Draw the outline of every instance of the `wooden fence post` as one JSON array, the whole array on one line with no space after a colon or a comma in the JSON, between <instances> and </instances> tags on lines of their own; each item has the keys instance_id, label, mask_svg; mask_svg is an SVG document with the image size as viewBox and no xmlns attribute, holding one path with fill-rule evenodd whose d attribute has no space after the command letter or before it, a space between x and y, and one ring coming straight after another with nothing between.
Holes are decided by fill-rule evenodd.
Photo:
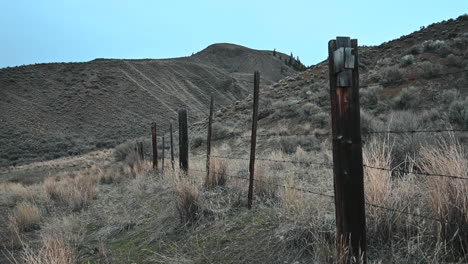
<instances>
[{"instance_id":1,"label":"wooden fence post","mask_svg":"<svg viewBox=\"0 0 468 264\"><path fill-rule=\"evenodd\" d=\"M158 169L158 161L157 144L157 128L156 123L153 123L151 128L152 134L152 143L153 161L153 168Z\"/></svg>"},{"instance_id":2,"label":"wooden fence post","mask_svg":"<svg viewBox=\"0 0 468 264\"><path fill-rule=\"evenodd\" d=\"M187 173L189 166L189 160L188 162L189 156L188 158L189 146L188 138L187 109L183 108L178 111L179 123L179 165L182 170L186 173Z\"/></svg>"},{"instance_id":3,"label":"wooden fence post","mask_svg":"<svg viewBox=\"0 0 468 264\"><path fill-rule=\"evenodd\" d=\"M248 209L252 209L253 197L253 189L254 179L255 163L256 141L257 130L258 114L259 89L260 74L257 70L254 73L254 81L253 112L252 123L251 144L250 161L249 168L249 172L250 176L249 178L248 201Z\"/></svg>"},{"instance_id":4,"label":"wooden fence post","mask_svg":"<svg viewBox=\"0 0 468 264\"><path fill-rule=\"evenodd\" d=\"M214 102L213 95L211 95L210 102L210 106L208 124L207 144L207 151L206 170L206 178L209 179L210 175L210 170L211 154L211 150L212 130L212 126L213 110L213 106Z\"/></svg>"},{"instance_id":5,"label":"wooden fence post","mask_svg":"<svg viewBox=\"0 0 468 264\"><path fill-rule=\"evenodd\" d=\"M165 159L165 136L163 133L162 140L162 156L161 154L162 158L161 156L162 162L162 171L164 171Z\"/></svg>"},{"instance_id":6,"label":"wooden fence post","mask_svg":"<svg viewBox=\"0 0 468 264\"><path fill-rule=\"evenodd\" d=\"M170 127L170 139L171 155L171 161L172 169L175 170L175 168L174 163L175 165L174 156L173 139L173 125L171 120Z\"/></svg>"},{"instance_id":7,"label":"wooden fence post","mask_svg":"<svg viewBox=\"0 0 468 264\"><path fill-rule=\"evenodd\" d=\"M365 203L363 177L363 168L360 124L358 51L357 40L346 37L337 37L337 40L329 40L329 73L331 102L334 184L337 239L338 263L366 263L366 255L367 247L366 236Z\"/></svg>"},{"instance_id":8,"label":"wooden fence post","mask_svg":"<svg viewBox=\"0 0 468 264\"><path fill-rule=\"evenodd\" d=\"M139 142L139 157L142 162L143 162L145 158L144 153L144 147L143 142Z\"/></svg>"}]
</instances>

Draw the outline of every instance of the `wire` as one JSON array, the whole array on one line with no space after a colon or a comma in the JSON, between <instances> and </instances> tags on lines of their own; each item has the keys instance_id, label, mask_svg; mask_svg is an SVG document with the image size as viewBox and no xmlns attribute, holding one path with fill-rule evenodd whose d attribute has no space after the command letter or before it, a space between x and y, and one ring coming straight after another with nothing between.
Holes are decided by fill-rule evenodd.
<instances>
[{"instance_id":1,"label":"wire","mask_svg":"<svg viewBox=\"0 0 468 264\"><path fill-rule=\"evenodd\" d=\"M440 177L444 177L451 178L455 179L468 180L468 177L454 175L438 174L433 174L421 172L411 172L407 170L398 169L394 169L378 167L363 164L363 167L380 170L394 172L392 171L408 174L412 173L413 174L429 176Z\"/></svg>"},{"instance_id":2,"label":"wire","mask_svg":"<svg viewBox=\"0 0 468 264\"><path fill-rule=\"evenodd\" d=\"M383 210L414 216L420 218L434 221L446 224L457 225L457 223L450 222L443 219L433 217L409 212L397 209L374 204L373 203L365 202L366 205ZM283 185L265 181L257 179L254 179L254 181L264 183L283 188L296 190L304 193L308 193L325 197L332 199L336 198L334 195L308 190L291 186ZM224 173L214 173L219 174L223 174L226 176L243 180L249 180L249 178L241 177L237 175L231 175ZM196 170L191 169L192 171L205 172L207 171L200 170Z\"/></svg>"},{"instance_id":3,"label":"wire","mask_svg":"<svg viewBox=\"0 0 468 264\"><path fill-rule=\"evenodd\" d=\"M397 134L416 133L432 133L451 132L468 132L468 130L460 129L435 129L433 130L412 130L400 131L396 130L380 131L372 131L362 132L362 134Z\"/></svg>"},{"instance_id":4,"label":"wire","mask_svg":"<svg viewBox=\"0 0 468 264\"><path fill-rule=\"evenodd\" d=\"M279 160L264 158L256 158L255 160L265 161L269 162L288 163L298 164L313 165L321 165L330 167L333 165L328 163L310 162L297 161L287 160ZM235 160L243 160L250 161L250 158L231 157L225 156L212 155L211 157L224 159Z\"/></svg>"}]
</instances>

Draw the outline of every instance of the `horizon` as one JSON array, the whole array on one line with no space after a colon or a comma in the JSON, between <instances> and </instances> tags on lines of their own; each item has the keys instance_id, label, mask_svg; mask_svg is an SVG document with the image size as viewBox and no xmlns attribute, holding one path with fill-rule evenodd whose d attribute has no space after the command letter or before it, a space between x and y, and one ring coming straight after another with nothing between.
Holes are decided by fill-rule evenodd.
<instances>
[{"instance_id":1,"label":"horizon","mask_svg":"<svg viewBox=\"0 0 468 264\"><path fill-rule=\"evenodd\" d=\"M189 56L217 43L230 43L258 50L276 50L283 53L298 56L305 65L310 66L325 60L327 56L327 41L338 36L348 36L358 39L360 46L375 46L411 33L431 24L455 18L466 13L468 2L459 0L450 4L415 1L407 3L401 0L390 3L376 3L368 1L359 1L355 6L355 16L350 16L345 28L338 19L330 20L330 12L333 6L323 3L311 3L301 0L297 0L287 4L289 8L265 1L250 2L241 1L233 5L219 3L210 0L199 3L157 3L150 1L101 1L97 3L89 0L62 2L54 0L39 2L20 0L0 4L3 13L0 17L0 22L4 30L4 39L0 44L0 68L47 63L62 63L87 62L96 59L165 59ZM341 18L351 13L344 8L337 11L336 16ZM347 2L341 1L343 8Z\"/></svg>"}]
</instances>

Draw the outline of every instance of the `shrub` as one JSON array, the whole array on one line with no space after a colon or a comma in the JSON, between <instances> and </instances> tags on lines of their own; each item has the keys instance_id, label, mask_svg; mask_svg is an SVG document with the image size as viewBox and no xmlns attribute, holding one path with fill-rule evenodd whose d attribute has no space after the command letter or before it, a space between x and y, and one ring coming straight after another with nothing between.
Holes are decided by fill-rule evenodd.
<instances>
[{"instance_id":1,"label":"shrub","mask_svg":"<svg viewBox=\"0 0 468 264\"><path fill-rule=\"evenodd\" d=\"M409 50L409 53L413 55L417 55L421 53L422 53L422 49L421 45L416 45L412 46Z\"/></svg>"},{"instance_id":2,"label":"shrub","mask_svg":"<svg viewBox=\"0 0 468 264\"><path fill-rule=\"evenodd\" d=\"M428 61L426 61L421 64L421 66L422 76L426 79L430 79L436 77L440 74L441 68L441 66L439 65L434 64Z\"/></svg>"},{"instance_id":3,"label":"shrub","mask_svg":"<svg viewBox=\"0 0 468 264\"><path fill-rule=\"evenodd\" d=\"M437 53L441 55L447 55L450 51L449 47L448 46L445 41L439 40L427 40L422 43L422 47L424 51L428 52L432 52Z\"/></svg>"},{"instance_id":4,"label":"shrub","mask_svg":"<svg viewBox=\"0 0 468 264\"><path fill-rule=\"evenodd\" d=\"M403 82L403 75L401 71L396 67L387 67L381 71L379 78L379 83L384 86L397 85Z\"/></svg>"},{"instance_id":5,"label":"shrub","mask_svg":"<svg viewBox=\"0 0 468 264\"><path fill-rule=\"evenodd\" d=\"M462 126L464 128L468 128L468 100L466 99L464 100L457 100L452 102L449 107L449 111L448 113L450 121Z\"/></svg>"},{"instance_id":6,"label":"shrub","mask_svg":"<svg viewBox=\"0 0 468 264\"><path fill-rule=\"evenodd\" d=\"M364 132L375 131L379 131L383 129L383 123L375 117L366 111L362 109L361 108L360 115L360 119L361 131Z\"/></svg>"},{"instance_id":7,"label":"shrub","mask_svg":"<svg viewBox=\"0 0 468 264\"><path fill-rule=\"evenodd\" d=\"M446 89L448 90L443 90L439 97L439 102L440 102L446 105L449 105L456 100L460 98L460 94L458 90L456 89Z\"/></svg>"},{"instance_id":8,"label":"shrub","mask_svg":"<svg viewBox=\"0 0 468 264\"><path fill-rule=\"evenodd\" d=\"M390 58L382 58L377 60L377 65L380 66L388 66L392 64L392 59Z\"/></svg>"},{"instance_id":9,"label":"shrub","mask_svg":"<svg viewBox=\"0 0 468 264\"><path fill-rule=\"evenodd\" d=\"M398 95L393 98L392 100L392 104L395 109L406 110L406 109L410 109L412 107L417 107L420 103L420 92L417 88L413 87L408 87L410 88L403 88Z\"/></svg>"},{"instance_id":10,"label":"shrub","mask_svg":"<svg viewBox=\"0 0 468 264\"><path fill-rule=\"evenodd\" d=\"M191 141L191 147L194 148L200 147L206 140L205 140L203 136L199 135L195 135Z\"/></svg>"},{"instance_id":11,"label":"shrub","mask_svg":"<svg viewBox=\"0 0 468 264\"><path fill-rule=\"evenodd\" d=\"M115 147L113 154L116 161L124 161L129 154L133 152L134 152L134 146L132 143L128 142L119 145Z\"/></svg>"},{"instance_id":12,"label":"shrub","mask_svg":"<svg viewBox=\"0 0 468 264\"><path fill-rule=\"evenodd\" d=\"M408 66L414 63L415 57L413 55L409 54L410 55L406 55L401 58L401 65L404 67Z\"/></svg>"},{"instance_id":13,"label":"shrub","mask_svg":"<svg viewBox=\"0 0 468 264\"><path fill-rule=\"evenodd\" d=\"M453 54L449 54L447 57L447 61L449 66L460 67L462 67L463 63L462 59L458 57Z\"/></svg>"},{"instance_id":14,"label":"shrub","mask_svg":"<svg viewBox=\"0 0 468 264\"><path fill-rule=\"evenodd\" d=\"M375 87L370 87L366 89L362 87L359 91L360 95L360 106L368 108L372 108L376 106L378 102L378 96L382 89L379 85Z\"/></svg>"},{"instance_id":15,"label":"shrub","mask_svg":"<svg viewBox=\"0 0 468 264\"><path fill-rule=\"evenodd\" d=\"M231 137L233 134L230 129L226 126L220 123L214 123L212 126L212 131L213 139L222 139Z\"/></svg>"},{"instance_id":16,"label":"shrub","mask_svg":"<svg viewBox=\"0 0 468 264\"><path fill-rule=\"evenodd\" d=\"M297 112L299 117L299 121L306 121L312 119L312 116L320 112L322 110L317 105L310 103L306 103L297 109Z\"/></svg>"},{"instance_id":17,"label":"shrub","mask_svg":"<svg viewBox=\"0 0 468 264\"><path fill-rule=\"evenodd\" d=\"M195 186L190 184L186 182L180 182L173 187L174 192L177 198L176 204L176 208L180 218L181 223L185 225L191 224L195 222L199 217L200 208L199 201L199 194L198 190Z\"/></svg>"}]
</instances>

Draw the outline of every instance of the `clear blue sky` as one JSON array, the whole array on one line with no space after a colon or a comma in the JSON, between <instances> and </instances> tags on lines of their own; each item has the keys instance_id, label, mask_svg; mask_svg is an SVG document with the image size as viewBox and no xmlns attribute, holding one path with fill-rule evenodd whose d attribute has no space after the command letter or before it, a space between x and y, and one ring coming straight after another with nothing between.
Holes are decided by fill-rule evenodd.
<instances>
[{"instance_id":1,"label":"clear blue sky","mask_svg":"<svg viewBox=\"0 0 468 264\"><path fill-rule=\"evenodd\" d=\"M210 44L222 42L234 43L257 49L275 49L287 53L293 52L307 65L315 64L327 57L327 41L339 35L350 36L358 39L360 45L375 45L412 32L432 23L459 16L468 12L468 0L422 1L401 0L385 1L326 1L300 0L278 1L233 0L229 1L127 0L0 0L0 67L47 62L66 62L87 61L96 58L165 58L185 56L203 49Z\"/></svg>"}]
</instances>

